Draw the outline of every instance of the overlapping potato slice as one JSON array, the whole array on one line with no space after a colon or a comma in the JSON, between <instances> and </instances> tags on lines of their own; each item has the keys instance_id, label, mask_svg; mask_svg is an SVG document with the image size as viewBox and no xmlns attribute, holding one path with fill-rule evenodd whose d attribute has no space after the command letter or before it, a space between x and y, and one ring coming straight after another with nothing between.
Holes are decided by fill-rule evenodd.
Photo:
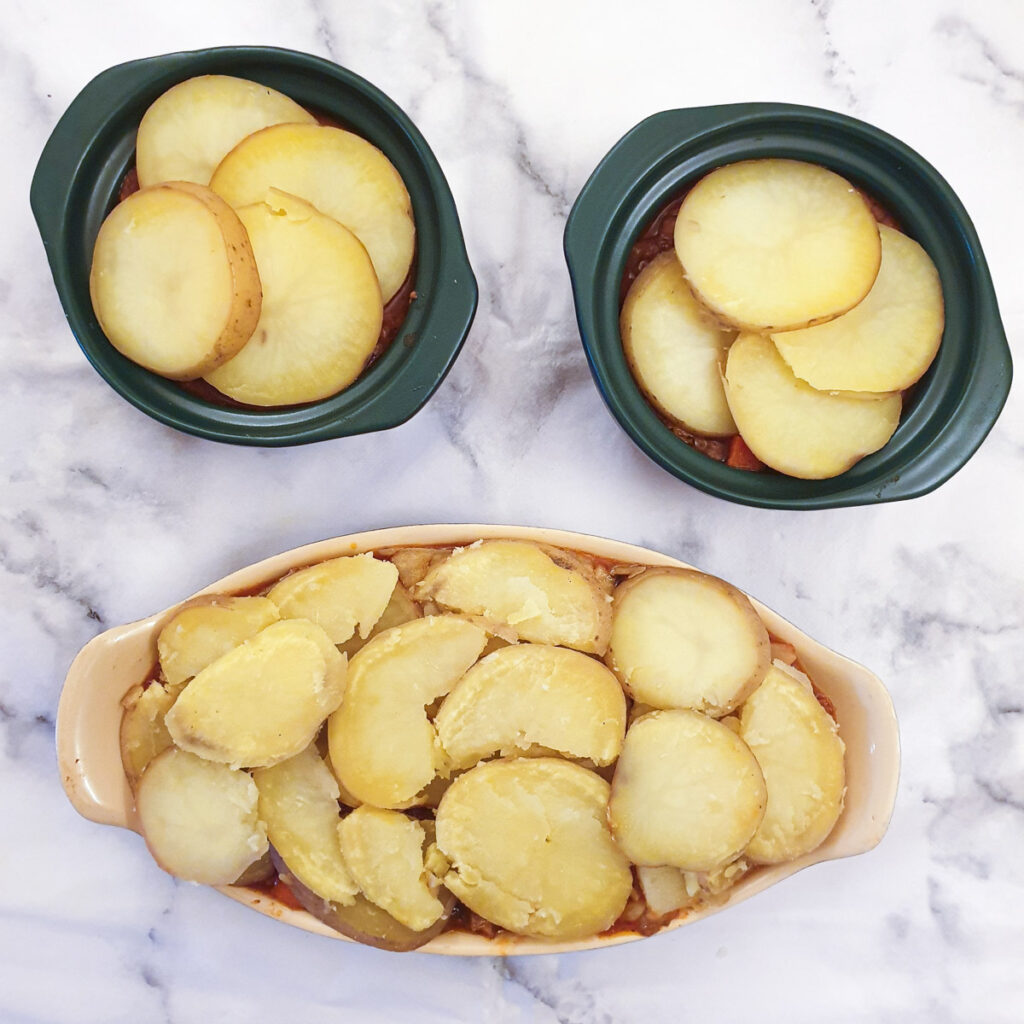
<instances>
[{"instance_id":1,"label":"overlapping potato slice","mask_svg":"<svg viewBox=\"0 0 1024 1024\"><path fill-rule=\"evenodd\" d=\"M281 124L253 133L239 143L223 160L211 178L210 187L236 208L262 201L268 188L276 188L302 198L353 232L367 249L376 271L385 303L393 297L408 275L414 254L415 232L410 199L401 177L386 156L366 139L339 128L308 124Z\"/></svg>"},{"instance_id":2,"label":"overlapping potato slice","mask_svg":"<svg viewBox=\"0 0 1024 1024\"><path fill-rule=\"evenodd\" d=\"M258 83L226 75L207 75L191 78L168 89L148 108L139 126L136 145L136 166L141 187L167 181L186 181L208 185L215 169L227 153L245 137L263 128L280 123L315 123L315 118L287 96Z\"/></svg>"},{"instance_id":3,"label":"overlapping potato slice","mask_svg":"<svg viewBox=\"0 0 1024 1024\"><path fill-rule=\"evenodd\" d=\"M720 579L692 570L664 568L650 569L621 583L616 592L608 661L634 699L657 708L691 708L718 718L735 708L757 687L769 665L770 642L766 629L746 596Z\"/></svg>"},{"instance_id":4,"label":"overlapping potato slice","mask_svg":"<svg viewBox=\"0 0 1024 1024\"><path fill-rule=\"evenodd\" d=\"M741 858L711 872L691 872L668 866L641 866L636 869L637 878L646 903L652 914L661 915L675 911L702 898L718 895L730 887L749 870L749 863Z\"/></svg>"},{"instance_id":5,"label":"overlapping potato slice","mask_svg":"<svg viewBox=\"0 0 1024 1024\"><path fill-rule=\"evenodd\" d=\"M734 860L748 844L765 814L766 784L757 760L743 741L725 725L691 710L654 711L630 725L615 772L608 811L612 831L622 851L637 865L671 865L687 871L711 871Z\"/></svg>"},{"instance_id":6,"label":"overlapping potato slice","mask_svg":"<svg viewBox=\"0 0 1024 1024\"><path fill-rule=\"evenodd\" d=\"M174 379L193 379L226 362L247 343L260 317L262 289L256 262L245 228L230 206L208 188L176 181L141 190L117 205L103 222L96 239L90 275L90 295L96 318L109 342L130 360L156 373Z\"/></svg>"},{"instance_id":7,"label":"overlapping potato slice","mask_svg":"<svg viewBox=\"0 0 1024 1024\"><path fill-rule=\"evenodd\" d=\"M249 342L235 355L204 376L219 391L240 402L263 407L316 401L334 394L351 384L362 370L380 335L384 308L376 276L364 246L350 230L301 199L272 188L253 203L239 208L237 214L249 235L263 289L262 310Z\"/></svg>"},{"instance_id":8,"label":"overlapping potato slice","mask_svg":"<svg viewBox=\"0 0 1024 1024\"><path fill-rule=\"evenodd\" d=\"M842 811L845 783L844 746L834 721L820 705L809 685L792 672L773 664L760 688L746 701L741 714L741 736L759 762L767 787L767 810L745 853L757 863L775 863L790 860L813 850L828 836Z\"/></svg>"},{"instance_id":9,"label":"overlapping potato slice","mask_svg":"<svg viewBox=\"0 0 1024 1024\"><path fill-rule=\"evenodd\" d=\"M124 711L121 722L119 738L122 761L130 787L134 791L144 770L153 759L173 744L164 722L166 713L174 704L182 685L167 685L154 681L145 687L135 686L122 701Z\"/></svg>"},{"instance_id":10,"label":"overlapping potato slice","mask_svg":"<svg viewBox=\"0 0 1024 1024\"><path fill-rule=\"evenodd\" d=\"M339 645L339 649L350 658L362 648L368 641L386 630L421 617L421 609L401 583L396 583L386 607L365 638L360 636L358 632L352 635L348 641Z\"/></svg>"},{"instance_id":11,"label":"overlapping potato slice","mask_svg":"<svg viewBox=\"0 0 1024 1024\"><path fill-rule=\"evenodd\" d=\"M136 806L145 840L154 858L164 869L180 878L212 885L230 884L268 850L266 831L257 814L257 790L250 775L172 747L164 751L151 762L143 774L136 793Z\"/></svg>"},{"instance_id":12,"label":"overlapping potato slice","mask_svg":"<svg viewBox=\"0 0 1024 1024\"><path fill-rule=\"evenodd\" d=\"M608 765L618 756L625 731L626 709L625 698L617 678L601 663L577 651L546 645L524 644L501 648L474 665L449 693L433 722L453 770L465 769L494 754L526 753L535 745L572 757L591 760L595 765Z\"/></svg>"},{"instance_id":13,"label":"overlapping potato slice","mask_svg":"<svg viewBox=\"0 0 1024 1024\"><path fill-rule=\"evenodd\" d=\"M677 254L690 283L700 300L728 323L749 331L789 330L825 321L846 312L866 296L879 270L881 251L877 223L864 197L843 178L821 166L785 159L765 159L739 162L715 169L698 182L684 199L676 221L674 241Z\"/></svg>"},{"instance_id":14,"label":"overlapping potato slice","mask_svg":"<svg viewBox=\"0 0 1024 1024\"><path fill-rule=\"evenodd\" d=\"M325 718L338 707L345 690L346 661L319 626L299 619L276 622L200 671L186 686L164 720L174 743L203 757L235 766L266 767L296 755L309 745Z\"/></svg>"},{"instance_id":15,"label":"overlapping potato slice","mask_svg":"<svg viewBox=\"0 0 1024 1024\"><path fill-rule=\"evenodd\" d=\"M777 471L803 479L827 479L843 473L863 457L880 449L891 437L899 423L902 401L900 394L877 395L860 392L821 392L795 377L769 337L745 333L732 344L726 364L726 394L742 438L758 459Z\"/></svg>"},{"instance_id":16,"label":"overlapping potato slice","mask_svg":"<svg viewBox=\"0 0 1024 1024\"><path fill-rule=\"evenodd\" d=\"M941 342L944 324L944 300L938 272L925 250L915 241L894 229L880 224L882 259L878 276L866 298L847 313L827 323L797 331L774 333L772 337L780 354L796 376L819 390L893 392L905 389L920 378L932 362Z\"/></svg>"},{"instance_id":17,"label":"overlapping potato slice","mask_svg":"<svg viewBox=\"0 0 1024 1024\"><path fill-rule=\"evenodd\" d=\"M736 330L724 330L699 304L691 291L675 252L664 252L643 269L631 286L620 314L620 328L625 354L640 388L657 409L695 433L707 436L723 436L737 433L725 396L721 376L728 347L736 335Z\"/></svg>"},{"instance_id":18,"label":"overlapping potato slice","mask_svg":"<svg viewBox=\"0 0 1024 1024\"><path fill-rule=\"evenodd\" d=\"M444 615L420 618L388 630L367 643L351 661L343 705L329 718L328 735L331 762L342 786L358 800L382 808L407 807L447 764L433 725L427 717L426 707L449 690L476 660L486 641L486 632L480 625L455 616Z\"/></svg>"},{"instance_id":19,"label":"overlapping potato slice","mask_svg":"<svg viewBox=\"0 0 1024 1024\"><path fill-rule=\"evenodd\" d=\"M457 779L443 797L436 816L437 845L453 865L443 881L470 909L502 927L521 934L570 939L594 934L611 926L625 906L632 887L632 875L625 856L612 839L606 820L609 785L593 772L558 758L498 760L479 765Z\"/></svg>"},{"instance_id":20,"label":"overlapping potato slice","mask_svg":"<svg viewBox=\"0 0 1024 1024\"><path fill-rule=\"evenodd\" d=\"M543 547L526 541L491 540L457 550L430 571L412 592L417 599L434 601L446 608L475 615L509 626L522 640L560 645L591 653L603 654L607 646L610 623L610 586L582 566L563 558L559 565Z\"/></svg>"}]
</instances>

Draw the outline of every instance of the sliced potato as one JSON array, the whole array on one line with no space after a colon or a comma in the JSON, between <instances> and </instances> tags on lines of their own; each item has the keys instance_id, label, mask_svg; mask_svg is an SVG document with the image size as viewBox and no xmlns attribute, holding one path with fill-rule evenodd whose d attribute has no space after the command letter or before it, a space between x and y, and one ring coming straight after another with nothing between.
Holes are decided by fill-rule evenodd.
<instances>
[{"instance_id":1,"label":"sliced potato","mask_svg":"<svg viewBox=\"0 0 1024 1024\"><path fill-rule=\"evenodd\" d=\"M747 597L728 583L695 570L653 568L622 583L616 591L608 661L634 699L656 708L691 708L719 718L735 708L758 686L769 665L770 639L763 624Z\"/></svg>"},{"instance_id":2,"label":"sliced potato","mask_svg":"<svg viewBox=\"0 0 1024 1024\"><path fill-rule=\"evenodd\" d=\"M205 75L186 80L168 89L148 108L139 126L136 144L136 165L140 185L144 187L166 181L186 181L208 185L215 169L225 155L247 136L263 128L280 123L315 123L315 118L287 96L259 83L225 75Z\"/></svg>"},{"instance_id":3,"label":"sliced potato","mask_svg":"<svg viewBox=\"0 0 1024 1024\"><path fill-rule=\"evenodd\" d=\"M250 886L271 880L275 873L269 849L262 856L247 867L231 884L235 886Z\"/></svg>"},{"instance_id":4,"label":"sliced potato","mask_svg":"<svg viewBox=\"0 0 1024 1024\"><path fill-rule=\"evenodd\" d=\"M180 685L165 685L159 682L153 682L144 688L140 685L132 688L122 701L123 711L119 735L121 755L126 777L132 790L136 790L139 779L149 763L173 743L164 721L167 711L171 708L181 689Z\"/></svg>"},{"instance_id":5,"label":"sliced potato","mask_svg":"<svg viewBox=\"0 0 1024 1024\"><path fill-rule=\"evenodd\" d=\"M837 476L887 443L898 425L903 402L899 394L833 393L818 391L795 377L768 337L750 334L741 335L730 349L726 367L726 393L741 436L758 459L781 473L804 479L823 479Z\"/></svg>"},{"instance_id":6,"label":"sliced potato","mask_svg":"<svg viewBox=\"0 0 1024 1024\"><path fill-rule=\"evenodd\" d=\"M655 711L635 722L629 729L615 771L608 811L612 831L623 852L637 865L670 865L689 871L711 871L734 860L747 845L764 816L766 800L765 781L757 761L745 743L725 725L691 710Z\"/></svg>"},{"instance_id":7,"label":"sliced potato","mask_svg":"<svg viewBox=\"0 0 1024 1024\"><path fill-rule=\"evenodd\" d=\"M688 279L701 301L727 322L748 331L790 330L830 319L847 311L867 295L879 270L881 251L877 224L864 197L849 182L833 172L813 164L783 159L741 161L716 169L699 181L684 198L675 224L675 249Z\"/></svg>"},{"instance_id":8,"label":"sliced potato","mask_svg":"<svg viewBox=\"0 0 1024 1024\"><path fill-rule=\"evenodd\" d=\"M523 644L502 648L474 665L447 695L433 723L453 769L464 769L493 754L524 754L535 744L571 757L587 759L598 765L608 765L618 756L625 731L626 711L625 697L616 677L601 663L575 650L545 645Z\"/></svg>"},{"instance_id":9,"label":"sliced potato","mask_svg":"<svg viewBox=\"0 0 1024 1024\"><path fill-rule=\"evenodd\" d=\"M90 275L90 294L95 315L109 342L128 359L162 376L180 380L199 377L230 359L247 343L260 317L262 290L256 262L245 228L230 206L208 189L185 182L157 185L131 195L112 210L97 234Z\"/></svg>"},{"instance_id":10,"label":"sliced potato","mask_svg":"<svg viewBox=\"0 0 1024 1024\"><path fill-rule=\"evenodd\" d=\"M737 431L725 397L721 376L728 347L736 335L736 330L725 330L711 318L694 298L675 252L664 252L645 267L631 285L620 315L620 327L624 350L637 384L656 408L692 432L706 436L734 435Z\"/></svg>"},{"instance_id":11,"label":"sliced potato","mask_svg":"<svg viewBox=\"0 0 1024 1024\"><path fill-rule=\"evenodd\" d=\"M421 617L422 612L407 590L400 583L396 583L390 599L382 614L365 637L360 636L358 632L343 644L339 644L339 649L350 658L362 648L368 641L386 630Z\"/></svg>"},{"instance_id":12,"label":"sliced potato","mask_svg":"<svg viewBox=\"0 0 1024 1024\"><path fill-rule=\"evenodd\" d=\"M400 583L411 591L416 584L420 583L430 570L449 556L450 550L446 548L420 547L405 547L407 548L386 549L377 553L382 557L386 557L398 568Z\"/></svg>"},{"instance_id":13,"label":"sliced potato","mask_svg":"<svg viewBox=\"0 0 1024 1024\"><path fill-rule=\"evenodd\" d=\"M257 791L252 779L247 773L205 760L173 747L166 750L153 760L143 774L136 795L136 806L145 840L154 858L165 870L182 879L213 885L230 884L268 850L266 830L257 815Z\"/></svg>"},{"instance_id":14,"label":"sliced potato","mask_svg":"<svg viewBox=\"0 0 1024 1024\"><path fill-rule=\"evenodd\" d=\"M296 755L312 742L323 720L336 709L344 696L346 661L319 626L299 619L276 622L207 666L187 684L164 720L176 745L211 760L224 762L234 766L266 767Z\"/></svg>"},{"instance_id":15,"label":"sliced potato","mask_svg":"<svg viewBox=\"0 0 1024 1024\"><path fill-rule=\"evenodd\" d=\"M749 871L749 864L742 858L712 872L690 872L667 866L641 866L636 869L637 878L649 909L656 915L670 913L699 900L703 897L714 896L726 891Z\"/></svg>"},{"instance_id":16,"label":"sliced potato","mask_svg":"<svg viewBox=\"0 0 1024 1024\"><path fill-rule=\"evenodd\" d=\"M624 908L632 889L632 875L625 856L612 839L606 820L609 784L592 772L559 758L497 760L477 766L456 780L443 797L436 816L437 844L452 865L444 884L470 909L503 928L522 934L568 939L592 935L611 926Z\"/></svg>"},{"instance_id":17,"label":"sliced potato","mask_svg":"<svg viewBox=\"0 0 1024 1024\"><path fill-rule=\"evenodd\" d=\"M746 701L741 714L741 736L757 758L767 785L767 810L745 854L757 863L776 863L791 860L815 849L828 836L842 811L845 788L844 746L834 721L820 705L811 688L790 669L772 666L760 688Z\"/></svg>"}]
</instances>

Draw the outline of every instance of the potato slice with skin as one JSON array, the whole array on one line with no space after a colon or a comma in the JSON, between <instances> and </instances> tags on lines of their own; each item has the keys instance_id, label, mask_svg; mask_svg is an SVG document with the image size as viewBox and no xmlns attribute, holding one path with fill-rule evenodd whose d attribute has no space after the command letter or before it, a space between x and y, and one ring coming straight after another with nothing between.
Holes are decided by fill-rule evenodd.
<instances>
[{"instance_id":1,"label":"potato slice with skin","mask_svg":"<svg viewBox=\"0 0 1024 1024\"><path fill-rule=\"evenodd\" d=\"M867 297L850 311L827 323L797 331L777 333L771 336L780 354L795 375L817 389L883 393L905 390L925 373L938 351L944 327L944 301L938 271L920 244L890 227L879 225L883 256L877 279Z\"/></svg>"},{"instance_id":2,"label":"potato slice with skin","mask_svg":"<svg viewBox=\"0 0 1024 1024\"><path fill-rule=\"evenodd\" d=\"M386 630L423 616L419 606L412 598L409 593L400 583L396 583L390 599L383 612L365 638L356 633L346 642L338 645L340 650L350 658L361 649L368 641Z\"/></svg>"},{"instance_id":3,"label":"potato slice with skin","mask_svg":"<svg viewBox=\"0 0 1024 1024\"><path fill-rule=\"evenodd\" d=\"M263 287L262 311L248 343L237 354L204 376L219 391L240 402L261 406L276 406L316 401L340 392L357 378L377 343L383 319L383 306L376 276L365 249L352 232L301 199L271 188L259 202L238 209L238 216L249 235Z\"/></svg>"},{"instance_id":4,"label":"potato slice with skin","mask_svg":"<svg viewBox=\"0 0 1024 1024\"><path fill-rule=\"evenodd\" d=\"M691 708L719 718L740 705L761 681L769 665L770 640L764 625L746 596L723 580L694 570L653 568L620 584L615 595L611 641L607 660L634 699L657 708Z\"/></svg>"},{"instance_id":5,"label":"potato slice with skin","mask_svg":"<svg viewBox=\"0 0 1024 1024\"><path fill-rule=\"evenodd\" d=\"M730 349L726 367L726 394L742 438L758 459L779 472L802 479L825 479L840 475L865 456L883 448L897 428L903 403L899 394L831 393L818 391L794 376L769 337L748 334L740 336Z\"/></svg>"},{"instance_id":6,"label":"potato slice with skin","mask_svg":"<svg viewBox=\"0 0 1024 1024\"><path fill-rule=\"evenodd\" d=\"M728 347L736 336L736 330L723 330L695 300L674 252L664 252L648 264L631 285L620 315L620 327L625 354L638 385L655 407L690 431L706 436L725 436L735 434L736 429L726 401L721 376Z\"/></svg>"},{"instance_id":7,"label":"potato slice with skin","mask_svg":"<svg viewBox=\"0 0 1024 1024\"><path fill-rule=\"evenodd\" d=\"M689 871L711 871L732 861L744 850L764 816L766 800L765 782L757 760L743 741L725 725L691 710L655 711L635 722L629 729L615 771L608 811L609 821L617 843L635 865L670 865Z\"/></svg>"},{"instance_id":8,"label":"potato slice with skin","mask_svg":"<svg viewBox=\"0 0 1024 1024\"><path fill-rule=\"evenodd\" d=\"M759 689L745 703L741 716L741 736L759 762L767 785L767 810L745 853L757 863L776 863L791 860L815 849L830 833L842 811L845 788L844 746L836 724L815 698L814 691L791 671L773 666Z\"/></svg>"},{"instance_id":9,"label":"potato slice with skin","mask_svg":"<svg viewBox=\"0 0 1024 1024\"><path fill-rule=\"evenodd\" d=\"M254 133L241 141L221 162L211 180L211 187L236 209L260 201L270 186L301 197L354 233L366 248L376 270L385 304L395 295L407 277L414 257L415 231L410 198L400 175L384 154L365 139L343 129L319 125L281 124Z\"/></svg>"},{"instance_id":10,"label":"potato slice with skin","mask_svg":"<svg viewBox=\"0 0 1024 1024\"><path fill-rule=\"evenodd\" d=\"M291 758L311 743L325 718L339 706L345 691L346 661L321 628L306 620L289 620L276 623L214 661L189 682L164 720L176 745L211 760L224 762L234 766L263 767Z\"/></svg>"},{"instance_id":11,"label":"potato slice with skin","mask_svg":"<svg viewBox=\"0 0 1024 1024\"><path fill-rule=\"evenodd\" d=\"M164 722L166 713L173 705L181 689L181 685L165 685L159 682L153 682L144 688L140 685L132 689L122 701L124 711L121 722L119 739L123 766L130 787L134 792L144 770L153 759L174 744Z\"/></svg>"},{"instance_id":12,"label":"potato slice with skin","mask_svg":"<svg viewBox=\"0 0 1024 1024\"><path fill-rule=\"evenodd\" d=\"M230 884L268 850L266 831L257 814L257 791L252 779L247 773L197 757L190 753L171 747L152 761L142 776L136 796L136 806L145 840L154 858L165 870L182 879L213 885Z\"/></svg>"},{"instance_id":13,"label":"potato slice with skin","mask_svg":"<svg viewBox=\"0 0 1024 1024\"><path fill-rule=\"evenodd\" d=\"M504 647L474 665L447 696L433 723L453 769L464 769L493 754L524 754L535 744L571 757L588 759L598 765L610 764L618 756L625 732L626 710L625 697L616 676L598 661L574 650L546 645L525 644Z\"/></svg>"},{"instance_id":14,"label":"potato slice with skin","mask_svg":"<svg viewBox=\"0 0 1024 1024\"><path fill-rule=\"evenodd\" d=\"M261 281L246 229L229 205L207 188L177 181L143 189L118 204L105 219L97 235L90 274L90 294L96 318L110 343L128 359L162 376L181 380L199 377L232 358L249 340L260 316L262 296Z\"/></svg>"},{"instance_id":15,"label":"potato slice with skin","mask_svg":"<svg viewBox=\"0 0 1024 1024\"><path fill-rule=\"evenodd\" d=\"M813 164L783 159L741 161L714 170L698 182L685 197L675 224L675 251L698 298L718 316L744 330L761 331L789 330L832 319L858 304L868 293L880 268L881 252L877 223L864 197L849 182L833 172Z\"/></svg>"},{"instance_id":16,"label":"potato slice with skin","mask_svg":"<svg viewBox=\"0 0 1024 1024\"><path fill-rule=\"evenodd\" d=\"M508 625L522 640L560 645L591 653L603 654L606 649L611 615L609 589L595 575L557 564L542 547L529 542L497 540L480 542L454 552L443 562L433 568L412 592L417 599L436 601L440 606Z\"/></svg>"}]
</instances>

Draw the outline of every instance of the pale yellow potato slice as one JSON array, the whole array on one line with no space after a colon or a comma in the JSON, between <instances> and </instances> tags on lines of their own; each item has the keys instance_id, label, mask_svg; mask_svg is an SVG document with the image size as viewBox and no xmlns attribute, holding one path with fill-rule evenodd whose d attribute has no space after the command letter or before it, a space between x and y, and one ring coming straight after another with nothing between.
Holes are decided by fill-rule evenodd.
<instances>
[{"instance_id":1,"label":"pale yellow potato slice","mask_svg":"<svg viewBox=\"0 0 1024 1024\"><path fill-rule=\"evenodd\" d=\"M655 711L630 725L615 771L608 810L609 822L617 843L629 859L637 865L671 865L687 871L711 871L732 861L744 850L764 816L766 801L765 781L754 754L732 730L716 721L691 710Z\"/></svg>"},{"instance_id":2,"label":"pale yellow potato slice","mask_svg":"<svg viewBox=\"0 0 1024 1024\"><path fill-rule=\"evenodd\" d=\"M637 879L649 909L657 916L673 912L698 900L723 893L748 872L750 865L742 858L711 872L691 872L668 866L641 866L636 869Z\"/></svg>"},{"instance_id":3,"label":"pale yellow potato slice","mask_svg":"<svg viewBox=\"0 0 1024 1024\"><path fill-rule=\"evenodd\" d=\"M183 683L222 655L279 619L277 605L263 597L219 597L200 599L175 615L163 628L157 638L158 657L164 678L171 684Z\"/></svg>"},{"instance_id":4,"label":"pale yellow potato slice","mask_svg":"<svg viewBox=\"0 0 1024 1024\"><path fill-rule=\"evenodd\" d=\"M571 649L535 644L524 644L502 647L473 666L447 696L433 722L453 770L464 769L493 754L524 754L536 745L599 765L608 765L618 756L625 732L626 714L625 697L616 676L597 660Z\"/></svg>"},{"instance_id":5,"label":"pale yellow potato slice","mask_svg":"<svg viewBox=\"0 0 1024 1024\"><path fill-rule=\"evenodd\" d=\"M479 656L487 637L481 626L454 616L433 616L417 619L381 633L352 657L343 705L329 718L328 737L331 763L343 788L361 802L386 809L410 805L440 771L446 771L446 758L425 708L439 697L446 694Z\"/></svg>"},{"instance_id":6,"label":"pale yellow potato slice","mask_svg":"<svg viewBox=\"0 0 1024 1024\"><path fill-rule=\"evenodd\" d=\"M880 224L882 255L880 271L867 297L847 313L827 323L806 329L772 334L777 349L795 375L817 389L884 393L903 390L918 380L930 366L938 350L944 329L944 299L938 272L925 250L915 241L895 229Z\"/></svg>"},{"instance_id":7,"label":"pale yellow potato slice","mask_svg":"<svg viewBox=\"0 0 1024 1024\"><path fill-rule=\"evenodd\" d=\"M764 625L746 596L726 582L695 570L660 568L648 570L620 584L616 591L608 662L635 700L656 708L690 708L718 718L739 706L761 681L769 665L770 641Z\"/></svg>"},{"instance_id":8,"label":"pale yellow potato slice","mask_svg":"<svg viewBox=\"0 0 1024 1024\"><path fill-rule=\"evenodd\" d=\"M339 706L345 691L346 661L321 628L310 622L297 619L277 622L214 661L188 683L164 720L176 745L211 760L244 767L267 767L297 754L312 742L322 722Z\"/></svg>"},{"instance_id":9,"label":"pale yellow potato slice","mask_svg":"<svg viewBox=\"0 0 1024 1024\"><path fill-rule=\"evenodd\" d=\"M256 262L245 228L231 207L209 189L183 182L158 185L137 192L115 206L99 229L94 249L89 282L92 306L103 333L117 350L135 363L171 379L195 379L230 359L250 338L260 316L262 289Z\"/></svg>"},{"instance_id":10,"label":"pale yellow potato slice","mask_svg":"<svg viewBox=\"0 0 1024 1024\"><path fill-rule=\"evenodd\" d=\"M716 169L699 181L684 199L675 224L675 250L696 296L719 317L745 331L789 330L830 319L847 311L867 295L879 270L881 251L877 223L864 197L845 179L821 166L785 159L765 159L740 162Z\"/></svg>"},{"instance_id":11,"label":"pale yellow potato slice","mask_svg":"<svg viewBox=\"0 0 1024 1024\"><path fill-rule=\"evenodd\" d=\"M154 759L142 775L136 795L136 806L144 838L154 858L163 869L182 879L213 885L231 884L253 863L261 858L268 848L267 831L257 815L257 789L248 773L206 760L172 746Z\"/></svg>"},{"instance_id":12,"label":"pale yellow potato slice","mask_svg":"<svg viewBox=\"0 0 1024 1024\"><path fill-rule=\"evenodd\" d=\"M401 583L396 583L387 606L366 637L361 637L357 631L348 641L338 645L340 650L350 658L362 648L371 639L383 631L421 617L421 609Z\"/></svg>"},{"instance_id":13,"label":"pale yellow potato slice","mask_svg":"<svg viewBox=\"0 0 1024 1024\"><path fill-rule=\"evenodd\" d=\"M256 82L225 75L206 75L188 79L168 89L148 108L139 125L136 144L136 166L140 185L144 187L166 181L187 181L207 186L220 161L243 139L254 132L277 123L315 123L314 116L283 94Z\"/></svg>"},{"instance_id":14,"label":"pale yellow potato slice","mask_svg":"<svg viewBox=\"0 0 1024 1024\"><path fill-rule=\"evenodd\" d=\"M397 569L389 562L376 559L371 553L330 559L294 572L272 587L266 596L279 608L282 618L305 618L321 626L337 646L349 640L357 630L361 638L367 638L389 604L398 578Z\"/></svg>"},{"instance_id":15,"label":"pale yellow potato slice","mask_svg":"<svg viewBox=\"0 0 1024 1024\"><path fill-rule=\"evenodd\" d=\"M121 722L119 738L123 767L130 786L134 792L144 770L153 759L173 744L164 722L165 715L176 699L182 685L165 685L159 682L153 682L144 688L140 685L132 688L122 701L124 710Z\"/></svg>"},{"instance_id":16,"label":"pale yellow potato slice","mask_svg":"<svg viewBox=\"0 0 1024 1024\"><path fill-rule=\"evenodd\" d=\"M842 811L845 788L844 745L835 722L817 700L811 687L792 670L772 666L762 685L746 702L741 713L741 736L758 761L767 784L767 810L746 851L746 856L757 863L777 863L793 859L813 850L828 836Z\"/></svg>"},{"instance_id":17,"label":"pale yellow potato slice","mask_svg":"<svg viewBox=\"0 0 1024 1024\"><path fill-rule=\"evenodd\" d=\"M726 367L726 395L743 440L759 460L781 473L804 479L825 479L840 475L865 456L879 450L888 442L898 425L902 407L900 394L870 395L860 392L822 392L797 379L769 337L748 334L740 336L730 349Z\"/></svg>"},{"instance_id":18,"label":"pale yellow potato slice","mask_svg":"<svg viewBox=\"0 0 1024 1024\"><path fill-rule=\"evenodd\" d=\"M721 376L728 347L736 336L736 330L724 330L696 300L686 280L675 252L664 252L645 267L631 285L620 315L620 328L625 354L638 385L656 408L691 431L706 436L723 436L735 434L736 430L725 396Z\"/></svg>"},{"instance_id":19,"label":"pale yellow potato slice","mask_svg":"<svg viewBox=\"0 0 1024 1024\"><path fill-rule=\"evenodd\" d=\"M421 824L394 810L385 810L365 805L354 810L341 821L337 830L344 859L360 889L367 898L400 922L415 931L423 931L441 918L445 908L429 886L424 863L425 832Z\"/></svg>"},{"instance_id":20,"label":"pale yellow potato slice","mask_svg":"<svg viewBox=\"0 0 1024 1024\"><path fill-rule=\"evenodd\" d=\"M364 245L376 270L385 304L399 289L410 271L415 249L415 231L410 198L401 177L386 156L366 139L340 128L303 124L282 124L258 131L241 141L221 162L210 181L211 188L237 208L261 201L270 186L301 197L354 233Z\"/></svg>"},{"instance_id":21,"label":"pale yellow potato slice","mask_svg":"<svg viewBox=\"0 0 1024 1024\"><path fill-rule=\"evenodd\" d=\"M343 904L352 904L359 890L342 854L337 831L340 814L338 785L313 744L296 755L274 766L255 770L253 776L259 795L259 817L265 823L270 843L290 870L304 885L323 899Z\"/></svg>"},{"instance_id":22,"label":"pale yellow potato slice","mask_svg":"<svg viewBox=\"0 0 1024 1024\"><path fill-rule=\"evenodd\" d=\"M606 649L611 616L609 588L575 563L559 565L546 550L531 542L497 540L480 542L455 551L427 574L412 592L417 599L435 601L442 607L475 615L508 626L523 640L566 646L589 653L603 654Z\"/></svg>"},{"instance_id":23,"label":"pale yellow potato slice","mask_svg":"<svg viewBox=\"0 0 1024 1024\"><path fill-rule=\"evenodd\" d=\"M237 210L249 236L263 286L262 311L249 342L235 356L204 375L207 381L227 396L250 405L273 406L310 402L326 398L344 389L357 378L379 339L384 309L375 273L365 249L352 232L305 201L272 188L260 200Z\"/></svg>"},{"instance_id":24,"label":"pale yellow potato slice","mask_svg":"<svg viewBox=\"0 0 1024 1024\"><path fill-rule=\"evenodd\" d=\"M628 860L613 840L606 821L609 785L593 772L558 758L495 760L473 768L453 783L440 803L436 819L437 845L452 864L443 882L470 909L503 928L522 934L570 940L592 935L611 926L625 907L633 886Z\"/></svg>"}]
</instances>

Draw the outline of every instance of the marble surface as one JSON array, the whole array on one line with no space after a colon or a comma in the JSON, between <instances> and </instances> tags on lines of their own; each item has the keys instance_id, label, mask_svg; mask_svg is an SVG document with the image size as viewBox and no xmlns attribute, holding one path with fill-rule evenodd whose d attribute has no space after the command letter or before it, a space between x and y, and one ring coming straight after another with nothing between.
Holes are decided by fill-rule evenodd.
<instances>
[{"instance_id":1,"label":"marble surface","mask_svg":"<svg viewBox=\"0 0 1024 1024\"><path fill-rule=\"evenodd\" d=\"M451 2L180 0L169 7L116 0L101 6L0 0L0 110L7 128L0 168L0 334L5 370L0 379L0 605L0 1019L6 1022L468 1021L592 1023L677 1021L1018 1021L1024 1018L1024 682L1024 403L1017 388L994 431L969 465L935 493L908 503L815 513L765 512L724 503L683 485L648 461L612 421L592 383L578 340L560 239L574 195L612 142L650 112L669 107L765 98L820 105L857 115L904 139L938 167L970 210L989 258L1010 342L1024 364L1024 220L1019 171L1024 159L1024 15L1018 0L720 0L716 3ZM54 761L54 718L64 672L77 649L98 631L167 606L234 568L306 541L373 527L436 521L549 525L606 535L662 549L729 579L887 680L901 721L905 765L890 833L872 854L814 868L726 914L667 936L594 954L501 961L389 955L287 930L201 887L176 883L154 866L137 836L78 819L63 796ZM229 43L277 44L328 56L377 83L414 117L438 156L456 196L481 290L479 314L457 366L424 412L394 431L289 450L247 450L198 441L156 424L117 397L85 362L65 324L28 207L28 182L47 133L79 89L100 70L136 56Z\"/></svg>"}]
</instances>

